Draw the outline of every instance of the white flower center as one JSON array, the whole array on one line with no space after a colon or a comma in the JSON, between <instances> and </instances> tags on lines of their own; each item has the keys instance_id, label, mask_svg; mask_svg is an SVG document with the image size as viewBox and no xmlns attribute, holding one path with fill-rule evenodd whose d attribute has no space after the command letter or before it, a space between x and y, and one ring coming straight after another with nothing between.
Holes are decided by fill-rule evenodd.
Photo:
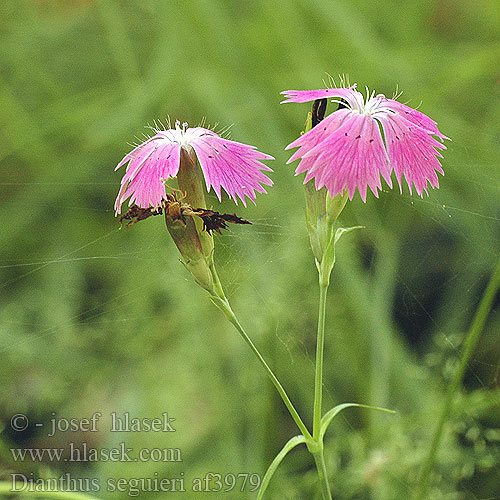
<instances>
[{"instance_id":1,"label":"white flower center","mask_svg":"<svg viewBox=\"0 0 500 500\"><path fill-rule=\"evenodd\" d=\"M189 153L191 153L193 149L191 145L193 141L206 134L212 134L212 132L200 127L188 128L188 123L184 122L181 127L180 121L175 121L175 128L166 130L158 130L157 133L164 137L169 142L178 144Z\"/></svg>"},{"instance_id":2,"label":"white flower center","mask_svg":"<svg viewBox=\"0 0 500 500\"><path fill-rule=\"evenodd\" d=\"M192 149L190 144L192 140L196 138L197 135L195 129L189 128L186 122L182 123L182 129L178 120L175 124L175 129L171 129L172 134L173 138L173 142L179 143L182 147L188 151Z\"/></svg>"},{"instance_id":3,"label":"white flower center","mask_svg":"<svg viewBox=\"0 0 500 500\"><path fill-rule=\"evenodd\" d=\"M350 96L342 100L343 101L334 99L335 102L346 105L347 101L347 108L360 114L373 116L381 112L393 112L384 106L385 96L381 94L375 95L374 90L370 95L368 88L366 88L366 98L359 92L355 91L354 95Z\"/></svg>"}]
</instances>

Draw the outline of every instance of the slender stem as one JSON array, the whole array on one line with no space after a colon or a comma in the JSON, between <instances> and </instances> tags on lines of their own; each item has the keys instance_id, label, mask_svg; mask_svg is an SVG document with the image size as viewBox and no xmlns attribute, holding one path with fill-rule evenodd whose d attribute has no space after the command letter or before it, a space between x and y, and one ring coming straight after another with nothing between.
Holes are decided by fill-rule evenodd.
<instances>
[{"instance_id":1,"label":"slender stem","mask_svg":"<svg viewBox=\"0 0 500 500\"><path fill-rule=\"evenodd\" d=\"M312 436L289 398L285 390L273 372L239 322L231 308L230 304L225 296L213 262L210 266L214 280L214 285L217 295L211 295L211 298L214 303L224 314L228 320L237 330L251 349L261 364L277 390L295 422L303 435L306 439L311 440Z\"/></svg>"},{"instance_id":2,"label":"slender stem","mask_svg":"<svg viewBox=\"0 0 500 500\"><path fill-rule=\"evenodd\" d=\"M453 405L455 395L460 389L469 360L477 344L496 295L500 287L500 260L495 270L482 297L481 301L474 317L472 324L466 337L463 351L457 368L449 385L446 396L433 437L430 449L421 474L419 484L416 495L416 500L423 500L427 498L427 494L437 453L441 440L443 434L444 426L450 415Z\"/></svg>"},{"instance_id":3,"label":"slender stem","mask_svg":"<svg viewBox=\"0 0 500 500\"><path fill-rule=\"evenodd\" d=\"M327 473L325 459L324 460L323 446L319 451L313 454L321 484L321 488L323 500L332 500L332 497L329 483Z\"/></svg>"},{"instance_id":4,"label":"slender stem","mask_svg":"<svg viewBox=\"0 0 500 500\"><path fill-rule=\"evenodd\" d=\"M318 325L317 335L316 356L315 381L315 392L313 418L313 439L317 441L320 433L320 423L322 415L322 403L323 381L323 362L324 346L325 328L326 302L328 286L321 278L322 273L320 271L320 282L319 287L320 291L319 302Z\"/></svg>"},{"instance_id":5,"label":"slender stem","mask_svg":"<svg viewBox=\"0 0 500 500\"><path fill-rule=\"evenodd\" d=\"M324 456L323 445L323 438L321 432L322 402L323 388L323 367L327 294L330 281L330 276L335 260L335 253L334 248L335 242L333 230L333 224L329 223L327 229L329 243L322 257L321 263L318 267L319 287L319 299L318 322L316 352L315 380L313 416L313 439L317 447L316 451L308 448L313 455L316 465L320 482L323 500L331 500L332 498Z\"/></svg>"},{"instance_id":6,"label":"slender stem","mask_svg":"<svg viewBox=\"0 0 500 500\"><path fill-rule=\"evenodd\" d=\"M95 497L77 492L67 491L49 491L31 490L29 485L27 486L22 482L15 483L4 481L0 482L0 495L7 495L11 496L19 493L22 496L29 496L43 498L52 498L62 500L99 500ZM19 489L15 489L17 485ZM22 489L24 485L25 489Z\"/></svg>"}]
</instances>

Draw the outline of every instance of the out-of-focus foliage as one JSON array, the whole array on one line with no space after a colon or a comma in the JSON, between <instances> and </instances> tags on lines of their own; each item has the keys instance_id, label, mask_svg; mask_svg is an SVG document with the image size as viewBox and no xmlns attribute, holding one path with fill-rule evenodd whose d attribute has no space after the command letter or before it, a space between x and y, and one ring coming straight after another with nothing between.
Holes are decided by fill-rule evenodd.
<instances>
[{"instance_id":1,"label":"out-of-focus foliage","mask_svg":"<svg viewBox=\"0 0 500 500\"><path fill-rule=\"evenodd\" d=\"M254 223L216 237L218 266L233 307L309 422L311 416L317 292L316 273L303 221L303 192L283 149L301 131L309 106L279 104L281 90L320 88L326 75L349 74L351 81L389 95L404 89L401 99L429 114L453 141L447 144L441 188L424 199L385 189L379 198L349 203L341 218L345 225L363 224L368 228L341 241L329 299L325 367L325 408L348 400L398 409L397 417L349 409L329 430L326 450L336 499L410 499L462 340L499 253L500 243L500 119L500 3L487 0L266 1L216 0L171 1L3 0L0 5L0 187L2 210L0 296L0 417L5 423L0 452L2 470L56 477L69 471L74 477L118 478L177 477L184 471L186 483L209 472L264 472L276 452L297 430L245 344L187 275L160 217L120 230L112 210L121 175L112 169L157 118L232 125L230 136L274 155L274 187L253 206L236 212ZM430 499L496 498L499 490L499 312L497 300L469 370L438 457ZM64 447L73 442L100 448L124 443L133 448L158 447L181 448L183 463L12 463L7 447ZM316 476L309 454L296 449L283 463L268 492L275 499L314 497ZM99 433L61 433L51 438L33 424L22 434L8 428L11 414L26 413L32 422L46 422L54 416L88 418L96 411L103 413ZM152 418L165 411L176 420L177 433L107 433L111 411ZM213 493L185 493L178 498L213 498ZM127 493L109 493L102 487L101 498L127 498ZM232 203L224 199L222 210L235 211Z\"/></svg>"}]
</instances>

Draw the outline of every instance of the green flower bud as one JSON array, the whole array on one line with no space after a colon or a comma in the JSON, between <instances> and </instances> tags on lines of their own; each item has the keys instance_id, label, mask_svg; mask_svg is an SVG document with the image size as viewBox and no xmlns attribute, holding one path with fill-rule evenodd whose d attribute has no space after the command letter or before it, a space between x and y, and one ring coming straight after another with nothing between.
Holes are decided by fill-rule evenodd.
<instances>
[{"instance_id":1,"label":"green flower bud","mask_svg":"<svg viewBox=\"0 0 500 500\"><path fill-rule=\"evenodd\" d=\"M171 206L165 211L165 217L167 228L184 260L182 262L186 268L193 276L196 282L212 294L214 286L212 275L207 257L204 254L198 231L193 217L184 215L175 212L175 208Z\"/></svg>"},{"instance_id":2,"label":"green flower bud","mask_svg":"<svg viewBox=\"0 0 500 500\"><path fill-rule=\"evenodd\" d=\"M325 187L317 190L313 179L305 184L306 216L306 224L309 235L311 247L317 263L321 263L324 257L327 248L334 235L334 226L348 199L347 190L332 199ZM306 122L305 132L308 132L313 126L314 117L313 113L309 113Z\"/></svg>"},{"instance_id":3,"label":"green flower bud","mask_svg":"<svg viewBox=\"0 0 500 500\"><path fill-rule=\"evenodd\" d=\"M205 190L203 182L203 176L200 167L198 166L196 156L193 149L190 153L185 149L181 147L180 161L180 165L177 177L178 187L185 195L182 201L190 205L194 208L206 208L206 203L204 194ZM212 259L214 247L213 237L207 232L203 230L203 221L198 217L194 217L194 223L198 232L200 241L204 256L208 259Z\"/></svg>"}]
</instances>

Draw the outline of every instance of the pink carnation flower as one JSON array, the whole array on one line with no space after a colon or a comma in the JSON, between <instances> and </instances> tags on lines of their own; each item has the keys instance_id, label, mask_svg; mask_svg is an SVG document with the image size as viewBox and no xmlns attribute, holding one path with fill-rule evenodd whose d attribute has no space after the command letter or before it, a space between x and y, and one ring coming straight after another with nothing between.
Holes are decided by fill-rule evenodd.
<instances>
[{"instance_id":1,"label":"pink carnation flower","mask_svg":"<svg viewBox=\"0 0 500 500\"><path fill-rule=\"evenodd\" d=\"M401 190L401 181L403 174L412 193L412 183L420 196L427 191L427 181L433 188L439 186L437 172L444 174L437 157L443 158L438 150L447 148L432 135L442 140L448 138L439 132L436 123L423 113L382 95L367 94L366 101L354 86L350 88L331 88L307 91L297 91L293 90L282 92L287 98L284 102L300 103L333 97L332 101L342 104L340 108L285 148L299 148L287 162L301 158L295 175L306 172L304 184L313 178L318 191L325 185L332 198L347 189L351 201L357 188L364 202L368 185L376 197L381 186L380 173L388 185L392 188L391 175L393 168Z\"/></svg>"},{"instance_id":2,"label":"pink carnation flower","mask_svg":"<svg viewBox=\"0 0 500 500\"><path fill-rule=\"evenodd\" d=\"M275 159L271 156L257 151L255 147L222 138L213 131L201 127L187 128L186 122L180 129L180 122L176 122L175 129L157 130L155 135L135 148L120 161L115 170L128 163L115 204L116 215L120 213L122 203L130 197L130 205L135 204L142 208L158 207L166 196L164 180L177 175L180 165L181 147L190 153L194 151L203 172L208 192L212 186L220 201L221 197L221 186L236 203L238 196L246 207L246 196L255 203L256 192L267 193L263 185L273 185L272 181L261 170L273 171L258 160Z\"/></svg>"}]
</instances>

